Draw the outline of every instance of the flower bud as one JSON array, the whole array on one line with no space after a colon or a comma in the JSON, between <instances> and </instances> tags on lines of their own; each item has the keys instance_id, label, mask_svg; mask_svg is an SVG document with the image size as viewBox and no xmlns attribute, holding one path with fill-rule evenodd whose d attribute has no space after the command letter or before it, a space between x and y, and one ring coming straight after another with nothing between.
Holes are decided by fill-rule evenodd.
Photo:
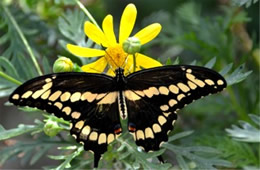
<instances>
[{"instance_id":1,"label":"flower bud","mask_svg":"<svg viewBox=\"0 0 260 170\"><path fill-rule=\"evenodd\" d=\"M129 37L128 39L123 42L123 49L126 53L130 54L134 54L140 51L141 47L141 43L139 39L135 37Z\"/></svg>"},{"instance_id":2,"label":"flower bud","mask_svg":"<svg viewBox=\"0 0 260 170\"><path fill-rule=\"evenodd\" d=\"M51 119L48 119L44 126L43 130L45 134L51 137L53 137L57 135L62 129L63 128L59 127L58 123L55 121Z\"/></svg>"},{"instance_id":3,"label":"flower bud","mask_svg":"<svg viewBox=\"0 0 260 170\"><path fill-rule=\"evenodd\" d=\"M61 72L69 72L73 71L73 63L69 58L63 57L59 57L54 63L53 67L53 71L54 73Z\"/></svg>"}]
</instances>

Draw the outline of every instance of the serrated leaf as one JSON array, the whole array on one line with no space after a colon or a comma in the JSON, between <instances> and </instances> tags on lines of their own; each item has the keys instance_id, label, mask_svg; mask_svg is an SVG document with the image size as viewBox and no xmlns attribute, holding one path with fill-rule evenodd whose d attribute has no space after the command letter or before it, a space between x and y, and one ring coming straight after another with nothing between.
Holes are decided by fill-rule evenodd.
<instances>
[{"instance_id":1,"label":"serrated leaf","mask_svg":"<svg viewBox=\"0 0 260 170\"><path fill-rule=\"evenodd\" d=\"M3 131L5 131L5 129L0 123L0 133Z\"/></svg>"},{"instance_id":2,"label":"serrated leaf","mask_svg":"<svg viewBox=\"0 0 260 170\"><path fill-rule=\"evenodd\" d=\"M27 125L21 124L19 125L18 126L18 127L13 129L2 131L0 133L0 140L3 140L11 138L17 136L21 135L25 133L31 132L39 129L39 127L34 125Z\"/></svg>"},{"instance_id":3,"label":"serrated leaf","mask_svg":"<svg viewBox=\"0 0 260 170\"><path fill-rule=\"evenodd\" d=\"M183 157L181 155L177 155L176 158L176 159L178 163L178 164L182 170L189 170L190 169L188 165L185 161Z\"/></svg>"},{"instance_id":4,"label":"serrated leaf","mask_svg":"<svg viewBox=\"0 0 260 170\"><path fill-rule=\"evenodd\" d=\"M233 65L233 63L229 63L231 64L226 65L219 73L223 76L227 74L231 69Z\"/></svg>"},{"instance_id":5,"label":"serrated leaf","mask_svg":"<svg viewBox=\"0 0 260 170\"><path fill-rule=\"evenodd\" d=\"M258 116L254 114L249 114L249 116L254 123L260 127L260 116Z\"/></svg>"},{"instance_id":6,"label":"serrated leaf","mask_svg":"<svg viewBox=\"0 0 260 170\"><path fill-rule=\"evenodd\" d=\"M0 56L0 71L2 66L3 70L4 68L5 73L12 77L16 78L17 80L19 77L17 71L11 62L6 58L2 56Z\"/></svg>"},{"instance_id":7,"label":"serrated leaf","mask_svg":"<svg viewBox=\"0 0 260 170\"><path fill-rule=\"evenodd\" d=\"M204 65L204 67L209 68L211 69L211 67L212 69L216 62L216 57L215 57L213 58L209 61L209 62Z\"/></svg>"},{"instance_id":8,"label":"serrated leaf","mask_svg":"<svg viewBox=\"0 0 260 170\"><path fill-rule=\"evenodd\" d=\"M32 165L33 165L44 155L45 155L48 150L51 146L48 146L48 144L45 148L41 148L41 149L37 151L39 152L35 152L35 153L32 157L29 164Z\"/></svg>"},{"instance_id":9,"label":"serrated leaf","mask_svg":"<svg viewBox=\"0 0 260 170\"><path fill-rule=\"evenodd\" d=\"M207 146L203 152L206 153L214 153L215 155L214 157L206 155L204 156L197 154L198 153L193 151L198 150L200 150L201 151L203 147L202 148L195 146L194 149L190 149L193 147L190 147L178 146L167 143L166 144L165 142L164 147L175 153L175 155L181 157L181 156L186 158L188 160L195 162L197 167L200 169L217 169L214 167L219 165L225 167L231 167L232 165L230 162L220 159L216 157L218 154L216 154L214 148L209 149ZM183 162L183 160L188 164L185 159L182 159ZM201 149L198 149L199 148ZM208 149L210 150L207 150Z\"/></svg>"},{"instance_id":10,"label":"serrated leaf","mask_svg":"<svg viewBox=\"0 0 260 170\"><path fill-rule=\"evenodd\" d=\"M239 141L248 142L255 142L260 143L260 129L258 129L252 125L247 122L243 121L239 121L239 125L242 127L240 127L236 125L232 125L232 128L227 128L226 131L227 132L229 136L234 137L232 138ZM251 118L254 122L256 121L259 126L259 122L260 116L253 115L255 116L251 116Z\"/></svg>"},{"instance_id":11,"label":"serrated leaf","mask_svg":"<svg viewBox=\"0 0 260 170\"><path fill-rule=\"evenodd\" d=\"M244 68L244 64L240 66L236 69L234 71L231 75L226 78L226 79L228 85L232 85L240 82L247 78L247 76L248 76L253 72L251 71L247 71L249 72L242 73L242 71Z\"/></svg>"},{"instance_id":12,"label":"serrated leaf","mask_svg":"<svg viewBox=\"0 0 260 170\"><path fill-rule=\"evenodd\" d=\"M170 137L169 138L168 142L171 142L184 137L191 135L194 131L190 130L192 131L187 131L179 133L176 134Z\"/></svg>"},{"instance_id":13,"label":"serrated leaf","mask_svg":"<svg viewBox=\"0 0 260 170\"><path fill-rule=\"evenodd\" d=\"M65 155L48 155L49 158L55 160L64 160L69 156Z\"/></svg>"},{"instance_id":14,"label":"serrated leaf","mask_svg":"<svg viewBox=\"0 0 260 170\"><path fill-rule=\"evenodd\" d=\"M221 152L214 148L205 146L194 146L190 147L185 147L186 150L190 152L202 152L209 153L220 154Z\"/></svg>"},{"instance_id":15,"label":"serrated leaf","mask_svg":"<svg viewBox=\"0 0 260 170\"><path fill-rule=\"evenodd\" d=\"M197 61L195 60L193 61L188 65L196 65L197 63Z\"/></svg>"},{"instance_id":16,"label":"serrated leaf","mask_svg":"<svg viewBox=\"0 0 260 170\"><path fill-rule=\"evenodd\" d=\"M181 62L180 61L179 57L175 57L177 58L173 61L172 65L177 65Z\"/></svg>"},{"instance_id":17,"label":"serrated leaf","mask_svg":"<svg viewBox=\"0 0 260 170\"><path fill-rule=\"evenodd\" d=\"M58 160L65 159L65 161L61 164L57 167L53 169L57 170L63 170L63 169L71 167L70 162L76 157L80 154L81 154L84 149L83 150L83 146L80 147L77 147L79 148L72 153L73 154L68 155L52 156L50 158Z\"/></svg>"},{"instance_id":18,"label":"serrated leaf","mask_svg":"<svg viewBox=\"0 0 260 170\"><path fill-rule=\"evenodd\" d=\"M78 45L85 46L85 37L83 25L86 20L87 20L83 12L77 9L73 11L69 10L68 10L62 18L61 16L58 20L58 24L60 32L68 39L72 41L74 43ZM76 18L78 19L75 19Z\"/></svg>"}]
</instances>

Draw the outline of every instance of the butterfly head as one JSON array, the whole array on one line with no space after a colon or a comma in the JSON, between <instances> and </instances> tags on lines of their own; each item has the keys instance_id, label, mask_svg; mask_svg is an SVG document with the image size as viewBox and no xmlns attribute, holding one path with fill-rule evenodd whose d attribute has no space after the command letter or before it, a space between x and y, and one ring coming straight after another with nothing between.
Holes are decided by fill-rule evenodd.
<instances>
[{"instance_id":1,"label":"butterfly head","mask_svg":"<svg viewBox=\"0 0 260 170\"><path fill-rule=\"evenodd\" d=\"M120 68L118 68L115 70L116 74L116 82L119 86L120 87L124 87L124 85L126 82L126 80L124 74L124 69L119 67Z\"/></svg>"}]
</instances>

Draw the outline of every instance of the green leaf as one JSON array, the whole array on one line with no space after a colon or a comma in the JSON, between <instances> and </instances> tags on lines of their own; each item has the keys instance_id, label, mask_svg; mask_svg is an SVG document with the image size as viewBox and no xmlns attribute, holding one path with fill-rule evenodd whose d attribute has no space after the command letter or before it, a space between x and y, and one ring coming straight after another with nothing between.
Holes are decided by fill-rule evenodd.
<instances>
[{"instance_id":1,"label":"green leaf","mask_svg":"<svg viewBox=\"0 0 260 170\"><path fill-rule=\"evenodd\" d=\"M180 61L179 57L176 57L176 58L173 62L172 64L174 65L178 65L180 62Z\"/></svg>"},{"instance_id":2,"label":"green leaf","mask_svg":"<svg viewBox=\"0 0 260 170\"><path fill-rule=\"evenodd\" d=\"M254 142L260 143L260 129L255 127L249 123L244 121L239 121L239 123L240 127L236 125L232 125L232 128L227 128L226 131L230 137L231 135L235 141L236 140L246 142L251 142L256 143ZM255 122L259 127L260 125L260 116L252 115L250 115L250 117L254 123Z\"/></svg>"},{"instance_id":3,"label":"green leaf","mask_svg":"<svg viewBox=\"0 0 260 170\"><path fill-rule=\"evenodd\" d=\"M70 168L71 167L70 163L73 159L81 154L84 150L83 146L79 147L78 146L77 150L76 150L72 153L68 155L51 156L48 156L52 159L59 160L66 160L61 164L57 167L52 169L58 170L62 170L66 168Z\"/></svg>"},{"instance_id":4,"label":"green leaf","mask_svg":"<svg viewBox=\"0 0 260 170\"><path fill-rule=\"evenodd\" d=\"M193 147L178 146L167 143L166 144L165 142L164 147L175 153L176 156L179 157L180 163L182 167L186 167L183 161L186 161L186 165L187 164L189 163L184 159L181 159L181 157L183 157L190 161L194 162L196 166L199 169L216 169L215 166L230 167L233 165L229 162L225 160L220 159L217 157L219 153L213 148L201 146L191 146ZM198 153L198 152L202 152L204 153L203 155ZM213 157L212 155L213 153Z\"/></svg>"},{"instance_id":5,"label":"green leaf","mask_svg":"<svg viewBox=\"0 0 260 170\"><path fill-rule=\"evenodd\" d=\"M5 131L5 129L0 123L0 133L3 131Z\"/></svg>"},{"instance_id":6,"label":"green leaf","mask_svg":"<svg viewBox=\"0 0 260 170\"><path fill-rule=\"evenodd\" d=\"M83 12L77 9L73 11L69 10L66 12L64 16L58 18L58 26L61 33L68 39L74 43L78 45L85 46L85 41L84 26L84 22L87 20L86 17Z\"/></svg>"},{"instance_id":7,"label":"green leaf","mask_svg":"<svg viewBox=\"0 0 260 170\"><path fill-rule=\"evenodd\" d=\"M251 5L256 3L259 1L257 0L232 0L231 3L232 1L232 5L241 6L246 5L247 8L251 6Z\"/></svg>"},{"instance_id":8,"label":"green leaf","mask_svg":"<svg viewBox=\"0 0 260 170\"><path fill-rule=\"evenodd\" d=\"M191 62L190 65L196 65L197 63L197 61L195 60Z\"/></svg>"},{"instance_id":9,"label":"green leaf","mask_svg":"<svg viewBox=\"0 0 260 170\"><path fill-rule=\"evenodd\" d=\"M211 68L209 69L213 68L214 64L215 66L216 61L216 57L212 58L209 62L204 65L204 67Z\"/></svg>"},{"instance_id":10,"label":"green leaf","mask_svg":"<svg viewBox=\"0 0 260 170\"><path fill-rule=\"evenodd\" d=\"M19 77L17 71L11 62L6 58L2 56L0 56L0 71L3 71L8 75L19 80Z\"/></svg>"},{"instance_id":11,"label":"green leaf","mask_svg":"<svg viewBox=\"0 0 260 170\"><path fill-rule=\"evenodd\" d=\"M164 153L166 151L163 149L150 153L146 153L141 150L142 149L137 148L136 144L131 140L129 140L133 138L128 138L127 139L128 135L125 135L125 137L120 137L117 139L121 144L120 149L121 147L121 152L127 152L131 154L131 156L133 156L135 160L134 163L135 165L139 165L145 169L167 169L171 167L171 165L169 164L163 164L153 163L147 160L153 158L154 158ZM134 170L133 164L129 166L131 166ZM123 158L122 161L124 161ZM126 160L130 161L127 159L126 159ZM128 151L125 151L126 150ZM127 165L127 162L126 163Z\"/></svg>"},{"instance_id":12,"label":"green leaf","mask_svg":"<svg viewBox=\"0 0 260 170\"><path fill-rule=\"evenodd\" d=\"M32 162L30 163L35 163L38 159L44 155L43 153L39 153L39 155L38 156L38 152L42 152L47 150L57 143L47 140L45 135L45 139L38 137L37 140L33 139L30 140L33 141L28 143L19 142L19 141L14 145L7 147L4 148L0 150L0 166L4 164L7 160L11 158L13 159L17 159L18 154L22 153L24 155L19 159L22 163L26 164ZM36 157L35 159L33 156L34 154Z\"/></svg>"},{"instance_id":13,"label":"green leaf","mask_svg":"<svg viewBox=\"0 0 260 170\"><path fill-rule=\"evenodd\" d=\"M40 149L36 152L35 153L32 157L32 159L31 159L29 164L32 165L33 165L43 156L44 156L49 149L51 147L45 147L41 149Z\"/></svg>"},{"instance_id":14,"label":"green leaf","mask_svg":"<svg viewBox=\"0 0 260 170\"><path fill-rule=\"evenodd\" d=\"M247 71L249 72L242 73L242 70L244 70L245 65L243 64L241 65L236 69L234 71L231 75L226 78L227 83L229 86L240 82L247 78L252 72L253 71Z\"/></svg>"},{"instance_id":15,"label":"green leaf","mask_svg":"<svg viewBox=\"0 0 260 170\"><path fill-rule=\"evenodd\" d=\"M188 165L184 159L182 155L177 155L176 158L177 161L179 166L180 166L181 169L185 170L189 170L190 169Z\"/></svg>"},{"instance_id":16,"label":"green leaf","mask_svg":"<svg viewBox=\"0 0 260 170\"><path fill-rule=\"evenodd\" d=\"M2 131L0 133L0 140L3 140L11 138L17 136L21 135L25 133L31 132L42 128L40 124L40 126L32 125L27 125L22 124L18 125L18 127L13 129Z\"/></svg>"},{"instance_id":17,"label":"green leaf","mask_svg":"<svg viewBox=\"0 0 260 170\"><path fill-rule=\"evenodd\" d=\"M233 65L233 63L229 63L231 64L226 65L219 73L223 76L227 74L231 69Z\"/></svg>"},{"instance_id":18,"label":"green leaf","mask_svg":"<svg viewBox=\"0 0 260 170\"><path fill-rule=\"evenodd\" d=\"M168 142L171 142L184 137L191 135L194 131L190 130L192 131L187 131L179 133L176 134L170 137L169 138Z\"/></svg>"},{"instance_id":19,"label":"green leaf","mask_svg":"<svg viewBox=\"0 0 260 170\"><path fill-rule=\"evenodd\" d=\"M260 116L258 116L254 114L249 114L249 116L254 123L258 126L260 127Z\"/></svg>"}]
</instances>

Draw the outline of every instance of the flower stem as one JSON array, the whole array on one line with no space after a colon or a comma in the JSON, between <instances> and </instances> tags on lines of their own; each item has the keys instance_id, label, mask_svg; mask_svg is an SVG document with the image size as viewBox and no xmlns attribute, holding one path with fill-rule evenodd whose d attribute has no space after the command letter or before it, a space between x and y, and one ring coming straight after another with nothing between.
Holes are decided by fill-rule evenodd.
<instances>
[{"instance_id":1,"label":"flower stem","mask_svg":"<svg viewBox=\"0 0 260 170\"><path fill-rule=\"evenodd\" d=\"M0 72L0 76L9 81L15 84L20 85L23 83L19 81L8 75L1 71Z\"/></svg>"},{"instance_id":2,"label":"flower stem","mask_svg":"<svg viewBox=\"0 0 260 170\"><path fill-rule=\"evenodd\" d=\"M36 58L33 53L31 47L30 48L29 44L21 30L16 21L12 15L7 7L3 6L3 8L8 17L16 30L21 39L25 46L33 62L33 64L34 64L39 75L42 75L42 72L38 63L37 62Z\"/></svg>"},{"instance_id":3,"label":"flower stem","mask_svg":"<svg viewBox=\"0 0 260 170\"><path fill-rule=\"evenodd\" d=\"M133 67L133 72L137 71L136 70L136 56L137 55L133 54L133 65L134 69Z\"/></svg>"},{"instance_id":4,"label":"flower stem","mask_svg":"<svg viewBox=\"0 0 260 170\"><path fill-rule=\"evenodd\" d=\"M79 0L75 0L75 1L83 12L86 14L90 21L94 24L100 29L101 29L93 17L85 7Z\"/></svg>"}]
</instances>

